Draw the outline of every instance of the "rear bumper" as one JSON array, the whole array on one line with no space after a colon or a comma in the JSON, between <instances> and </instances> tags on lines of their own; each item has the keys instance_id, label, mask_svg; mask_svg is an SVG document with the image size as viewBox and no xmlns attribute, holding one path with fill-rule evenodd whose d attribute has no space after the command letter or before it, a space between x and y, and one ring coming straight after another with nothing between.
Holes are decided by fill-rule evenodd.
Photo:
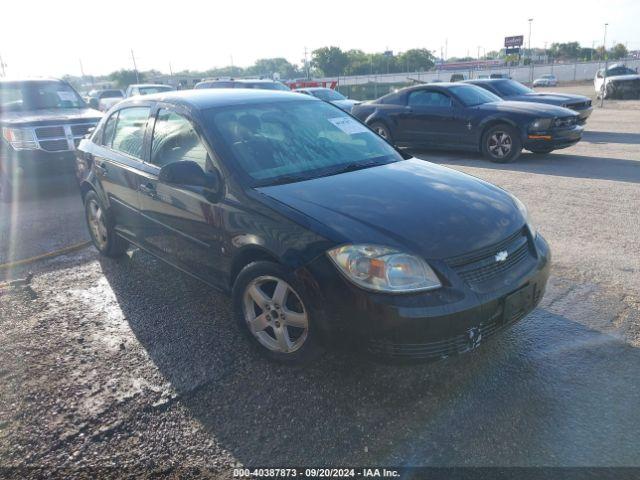
<instances>
[{"instance_id":1,"label":"rear bumper","mask_svg":"<svg viewBox=\"0 0 640 480\"><path fill-rule=\"evenodd\" d=\"M325 299L322 324L333 333L340 332L354 340L357 345L373 354L402 359L437 359L473 350L490 337L520 320L533 310L544 295L550 267L550 252L544 239L539 235L531 242L535 249L535 260L526 272L516 277L505 276L501 288L482 294L457 281L433 291L406 295L392 295L367 292L354 286L340 275L327 259L319 259L307 268L317 281L318 289Z\"/></svg>"},{"instance_id":2,"label":"rear bumper","mask_svg":"<svg viewBox=\"0 0 640 480\"><path fill-rule=\"evenodd\" d=\"M560 149L569 147L577 143L581 140L584 129L582 125L577 125L572 128L559 130L553 130L546 132L540 132L534 134L530 133L525 136L523 140L523 147L530 150L535 150Z\"/></svg>"}]
</instances>

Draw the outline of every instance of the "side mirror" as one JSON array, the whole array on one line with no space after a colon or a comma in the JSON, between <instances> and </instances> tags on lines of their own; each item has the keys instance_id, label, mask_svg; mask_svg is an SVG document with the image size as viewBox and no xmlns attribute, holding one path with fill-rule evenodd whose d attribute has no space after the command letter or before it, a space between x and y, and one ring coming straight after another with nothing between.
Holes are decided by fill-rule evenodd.
<instances>
[{"instance_id":1,"label":"side mirror","mask_svg":"<svg viewBox=\"0 0 640 480\"><path fill-rule=\"evenodd\" d=\"M90 107L94 109L98 109L99 107L99 101L97 98L93 97L89 99L89 103Z\"/></svg>"},{"instance_id":2,"label":"side mirror","mask_svg":"<svg viewBox=\"0 0 640 480\"><path fill-rule=\"evenodd\" d=\"M196 162L190 161L181 161L168 164L162 167L159 173L159 181L165 183L178 186L202 195L208 200L215 203L219 201L223 188L222 178L220 172L216 169L212 172L205 172Z\"/></svg>"}]
</instances>

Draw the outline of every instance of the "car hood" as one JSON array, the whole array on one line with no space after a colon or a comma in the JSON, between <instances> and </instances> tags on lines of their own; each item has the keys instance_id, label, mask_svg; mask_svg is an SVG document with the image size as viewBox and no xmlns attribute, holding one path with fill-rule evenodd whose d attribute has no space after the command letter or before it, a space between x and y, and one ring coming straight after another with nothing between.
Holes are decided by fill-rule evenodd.
<instances>
[{"instance_id":1,"label":"car hood","mask_svg":"<svg viewBox=\"0 0 640 480\"><path fill-rule=\"evenodd\" d=\"M607 82L614 81L622 81L635 80L640 79L640 74L629 74L627 75L609 76L605 77Z\"/></svg>"},{"instance_id":2,"label":"car hood","mask_svg":"<svg viewBox=\"0 0 640 480\"><path fill-rule=\"evenodd\" d=\"M89 108L82 108L80 109L42 109L27 111L4 111L0 112L0 123L3 125L9 125L18 127L23 126L27 126L48 125L70 123L97 122L102 116L102 112Z\"/></svg>"},{"instance_id":3,"label":"car hood","mask_svg":"<svg viewBox=\"0 0 640 480\"><path fill-rule=\"evenodd\" d=\"M534 92L521 95L507 97L511 101L537 102L560 106L567 104L586 102L590 100L588 97L580 95L551 93L541 93Z\"/></svg>"},{"instance_id":4,"label":"car hood","mask_svg":"<svg viewBox=\"0 0 640 480\"><path fill-rule=\"evenodd\" d=\"M345 99L343 100L339 100L331 101L332 104L348 112L350 112L353 107L361 102L357 102L359 101L349 99Z\"/></svg>"},{"instance_id":5,"label":"car hood","mask_svg":"<svg viewBox=\"0 0 640 480\"><path fill-rule=\"evenodd\" d=\"M257 188L259 192L319 222L324 230L329 229L331 239L338 243L365 243L385 245L418 254L428 259L442 259L467 253L497 243L524 226L525 220L508 193L497 187L471 176L418 159L412 159L385 165L301 182Z\"/></svg>"},{"instance_id":6,"label":"car hood","mask_svg":"<svg viewBox=\"0 0 640 480\"><path fill-rule=\"evenodd\" d=\"M547 116L559 117L575 115L573 111L563 107L543 103L506 100L499 102L494 102L483 104L478 106L479 109L488 112L503 113L505 112L529 115L533 117L549 117Z\"/></svg>"}]
</instances>

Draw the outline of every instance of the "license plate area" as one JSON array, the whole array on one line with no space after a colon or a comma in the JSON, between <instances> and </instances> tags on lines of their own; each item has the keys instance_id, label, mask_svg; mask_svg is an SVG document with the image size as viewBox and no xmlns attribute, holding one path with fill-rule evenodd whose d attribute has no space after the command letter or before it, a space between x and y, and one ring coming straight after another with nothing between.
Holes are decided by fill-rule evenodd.
<instances>
[{"instance_id":1,"label":"license plate area","mask_svg":"<svg viewBox=\"0 0 640 480\"><path fill-rule=\"evenodd\" d=\"M529 284L514 292L506 297L504 305L504 322L507 323L521 317L530 311L533 307L534 302L535 284Z\"/></svg>"}]
</instances>

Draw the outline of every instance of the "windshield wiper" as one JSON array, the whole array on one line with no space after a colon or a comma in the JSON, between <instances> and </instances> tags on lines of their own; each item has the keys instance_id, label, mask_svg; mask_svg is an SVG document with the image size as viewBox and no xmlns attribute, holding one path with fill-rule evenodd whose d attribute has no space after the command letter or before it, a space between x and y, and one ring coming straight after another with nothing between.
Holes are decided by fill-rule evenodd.
<instances>
[{"instance_id":1,"label":"windshield wiper","mask_svg":"<svg viewBox=\"0 0 640 480\"><path fill-rule=\"evenodd\" d=\"M289 175L285 175L276 178L272 181L268 182L265 186L272 186L298 182L309 179L303 176Z\"/></svg>"},{"instance_id":2,"label":"windshield wiper","mask_svg":"<svg viewBox=\"0 0 640 480\"><path fill-rule=\"evenodd\" d=\"M343 167L332 170L323 176L329 176L341 174L364 169L385 164L385 162L373 161L367 161L369 162L364 162L348 164Z\"/></svg>"}]
</instances>

